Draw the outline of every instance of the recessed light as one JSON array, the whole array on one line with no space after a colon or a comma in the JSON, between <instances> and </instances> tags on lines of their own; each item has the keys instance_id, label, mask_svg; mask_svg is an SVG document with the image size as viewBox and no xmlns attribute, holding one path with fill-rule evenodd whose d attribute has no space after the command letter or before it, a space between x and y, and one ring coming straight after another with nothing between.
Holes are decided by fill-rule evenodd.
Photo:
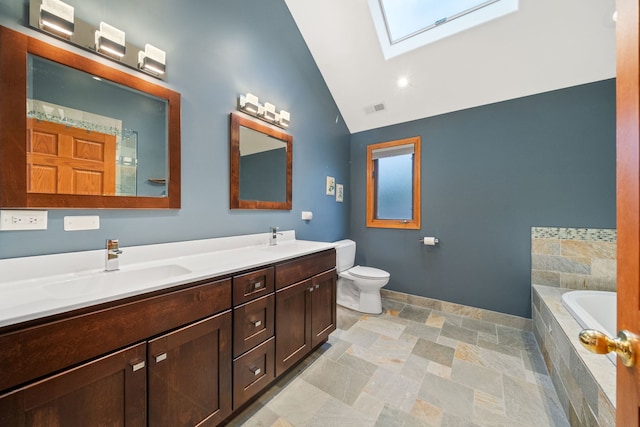
<instances>
[{"instance_id":1,"label":"recessed light","mask_svg":"<svg viewBox=\"0 0 640 427\"><path fill-rule=\"evenodd\" d=\"M397 85L398 87L403 88L407 87L409 85L409 81L407 77L400 77L397 81Z\"/></svg>"}]
</instances>

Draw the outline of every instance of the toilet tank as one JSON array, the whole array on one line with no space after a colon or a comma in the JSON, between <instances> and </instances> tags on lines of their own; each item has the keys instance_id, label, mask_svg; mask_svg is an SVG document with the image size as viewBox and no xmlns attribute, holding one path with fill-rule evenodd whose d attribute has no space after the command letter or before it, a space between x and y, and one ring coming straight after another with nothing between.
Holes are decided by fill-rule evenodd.
<instances>
[{"instance_id":1,"label":"toilet tank","mask_svg":"<svg viewBox=\"0 0 640 427\"><path fill-rule=\"evenodd\" d=\"M347 270L353 266L355 261L356 245L355 241L349 240L342 240L335 242L336 248L336 267L339 273L340 272Z\"/></svg>"}]
</instances>

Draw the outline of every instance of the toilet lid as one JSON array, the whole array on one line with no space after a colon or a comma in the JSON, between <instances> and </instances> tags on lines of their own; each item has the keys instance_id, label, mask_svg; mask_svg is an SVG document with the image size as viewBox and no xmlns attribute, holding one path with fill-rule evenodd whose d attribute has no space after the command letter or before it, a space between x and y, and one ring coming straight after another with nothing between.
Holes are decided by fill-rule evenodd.
<instances>
[{"instance_id":1,"label":"toilet lid","mask_svg":"<svg viewBox=\"0 0 640 427\"><path fill-rule=\"evenodd\" d=\"M383 270L375 268L369 267L360 266L356 266L347 271L355 277L363 278L382 279L387 278L391 275L389 273Z\"/></svg>"}]
</instances>

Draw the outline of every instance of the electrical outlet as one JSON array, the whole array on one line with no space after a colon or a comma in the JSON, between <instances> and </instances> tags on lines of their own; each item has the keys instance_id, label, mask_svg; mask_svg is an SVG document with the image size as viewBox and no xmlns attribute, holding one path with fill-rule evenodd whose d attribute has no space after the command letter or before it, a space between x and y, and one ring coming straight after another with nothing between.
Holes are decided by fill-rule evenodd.
<instances>
[{"instance_id":1,"label":"electrical outlet","mask_svg":"<svg viewBox=\"0 0 640 427\"><path fill-rule=\"evenodd\" d=\"M0 231L19 230L47 230L48 211L19 210L0 210Z\"/></svg>"}]
</instances>

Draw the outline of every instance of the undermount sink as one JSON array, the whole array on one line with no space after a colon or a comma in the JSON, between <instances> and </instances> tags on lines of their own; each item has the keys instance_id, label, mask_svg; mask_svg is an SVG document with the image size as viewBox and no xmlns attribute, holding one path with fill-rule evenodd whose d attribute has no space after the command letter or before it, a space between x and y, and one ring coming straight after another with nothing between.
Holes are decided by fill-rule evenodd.
<instances>
[{"instance_id":1,"label":"undermount sink","mask_svg":"<svg viewBox=\"0 0 640 427\"><path fill-rule=\"evenodd\" d=\"M44 286L43 290L52 297L62 299L95 294L106 292L133 289L138 289L142 286L168 279L191 273L191 270L175 264L170 264L130 270L105 271L91 275L55 282Z\"/></svg>"}]
</instances>

